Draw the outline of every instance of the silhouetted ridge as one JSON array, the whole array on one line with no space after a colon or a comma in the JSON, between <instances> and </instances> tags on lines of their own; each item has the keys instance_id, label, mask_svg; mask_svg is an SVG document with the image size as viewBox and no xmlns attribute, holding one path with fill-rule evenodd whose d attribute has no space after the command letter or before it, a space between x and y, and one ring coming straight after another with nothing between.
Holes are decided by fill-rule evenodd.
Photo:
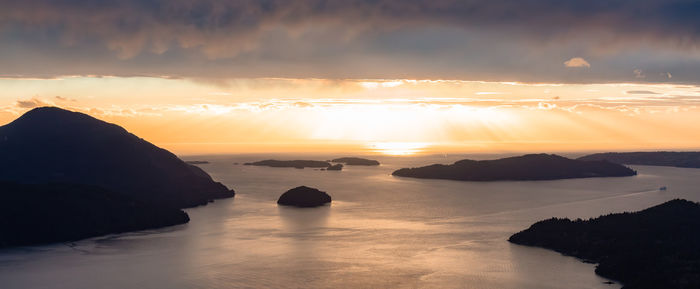
<instances>
[{"instance_id":1,"label":"silhouetted ridge","mask_svg":"<svg viewBox=\"0 0 700 289\"><path fill-rule=\"evenodd\" d=\"M327 193L314 188L304 186L300 186L289 190L280 196L277 203L281 205L293 206L302 207L312 207L321 206L331 202L331 197Z\"/></svg>"},{"instance_id":2,"label":"silhouetted ridge","mask_svg":"<svg viewBox=\"0 0 700 289\"><path fill-rule=\"evenodd\" d=\"M218 182L214 182L203 170L185 163L173 154L133 135L117 125L98 120L88 115L52 107L43 107L31 110L11 123L0 127L0 180L13 181L24 183L40 183L55 182L97 185L142 201L182 208L205 204L212 199L232 197L235 193Z\"/></svg>"},{"instance_id":3,"label":"silhouetted ridge","mask_svg":"<svg viewBox=\"0 0 700 289\"><path fill-rule=\"evenodd\" d=\"M124 195L111 192L95 186L67 184L23 184L0 182L0 247L30 245L77 240L101 235L154 228L185 223L189 221L188 215L179 209L155 205L138 201Z\"/></svg>"},{"instance_id":4,"label":"silhouetted ridge","mask_svg":"<svg viewBox=\"0 0 700 289\"><path fill-rule=\"evenodd\" d=\"M518 244L548 248L566 254L597 263L596 273L602 276L623 282L626 289L679 288L700 288L700 204L684 200L676 199L639 212L604 215L598 218L586 220L574 220L553 218L535 223L529 228L511 236L509 241Z\"/></svg>"},{"instance_id":5,"label":"silhouetted ridge","mask_svg":"<svg viewBox=\"0 0 700 289\"><path fill-rule=\"evenodd\" d=\"M473 160L460 160L451 165L438 164L416 168L403 168L393 172L392 175L404 177L474 181L524 180L546 180L595 177L611 177L636 175L635 171L621 165L603 161L583 161L569 159L558 155L540 154L530 154L528 155L492 160L477 161Z\"/></svg>"},{"instance_id":6,"label":"silhouetted ridge","mask_svg":"<svg viewBox=\"0 0 700 289\"><path fill-rule=\"evenodd\" d=\"M610 162L621 164L636 165L667 166L689 168L700 168L700 152L675 152L662 151L658 152L645 152L609 153L601 153L588 155L578 159L587 161L598 160L606 160Z\"/></svg>"}]
</instances>

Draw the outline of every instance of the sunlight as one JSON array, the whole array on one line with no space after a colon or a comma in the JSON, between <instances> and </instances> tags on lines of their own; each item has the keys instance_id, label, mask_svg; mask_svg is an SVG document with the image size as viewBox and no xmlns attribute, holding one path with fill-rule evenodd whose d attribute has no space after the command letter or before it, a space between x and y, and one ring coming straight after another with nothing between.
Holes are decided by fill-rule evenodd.
<instances>
[{"instance_id":1,"label":"sunlight","mask_svg":"<svg viewBox=\"0 0 700 289\"><path fill-rule=\"evenodd\" d=\"M422 152L426 148L430 145L428 143L406 142L376 142L367 145L372 151L380 153L387 155L411 155Z\"/></svg>"}]
</instances>

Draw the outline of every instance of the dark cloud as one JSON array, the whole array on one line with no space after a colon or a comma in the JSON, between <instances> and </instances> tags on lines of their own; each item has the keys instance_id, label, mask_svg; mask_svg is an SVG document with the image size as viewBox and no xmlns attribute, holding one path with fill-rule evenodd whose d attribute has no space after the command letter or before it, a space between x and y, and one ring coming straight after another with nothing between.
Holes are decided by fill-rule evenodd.
<instances>
[{"instance_id":1,"label":"dark cloud","mask_svg":"<svg viewBox=\"0 0 700 289\"><path fill-rule=\"evenodd\" d=\"M700 71L700 28L700 2L677 0L596 0L584 1L562 0L521 1L513 0L350 0L340 1L318 0L133 0L111 1L65 0L0 0L0 75L9 76L50 77L64 74L222 78L232 77L427 78L578 82L641 81L628 73L636 68L648 73L643 81L656 82L670 81L671 72L674 82L697 82ZM594 70L565 70L560 61L578 56L596 64Z\"/></svg>"}]
</instances>

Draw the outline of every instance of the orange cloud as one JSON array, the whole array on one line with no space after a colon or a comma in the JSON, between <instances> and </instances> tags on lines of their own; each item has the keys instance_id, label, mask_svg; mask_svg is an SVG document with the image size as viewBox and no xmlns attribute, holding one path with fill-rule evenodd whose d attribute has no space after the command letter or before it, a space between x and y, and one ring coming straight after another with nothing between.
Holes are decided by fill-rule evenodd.
<instances>
[{"instance_id":1,"label":"orange cloud","mask_svg":"<svg viewBox=\"0 0 700 289\"><path fill-rule=\"evenodd\" d=\"M564 62L564 65L567 67L583 68L582 67L590 68L591 66L586 60L580 57L574 57Z\"/></svg>"}]
</instances>

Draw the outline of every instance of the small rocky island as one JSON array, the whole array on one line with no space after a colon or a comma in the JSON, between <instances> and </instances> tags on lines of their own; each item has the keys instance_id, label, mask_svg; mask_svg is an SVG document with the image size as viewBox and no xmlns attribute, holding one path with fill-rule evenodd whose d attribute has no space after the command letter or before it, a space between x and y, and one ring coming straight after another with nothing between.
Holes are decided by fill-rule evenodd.
<instances>
[{"instance_id":1,"label":"small rocky island","mask_svg":"<svg viewBox=\"0 0 700 289\"><path fill-rule=\"evenodd\" d=\"M625 289L692 288L700 288L700 204L685 200L676 199L638 212L630 213L611 214L588 220L574 220L553 218L535 223L530 228L510 236L509 241L516 244L546 248L590 262L598 263L595 272L604 277L622 282Z\"/></svg>"},{"instance_id":2,"label":"small rocky island","mask_svg":"<svg viewBox=\"0 0 700 289\"><path fill-rule=\"evenodd\" d=\"M244 165L257 166L282 167L286 167L297 168L302 169L307 167L312 168L326 168L332 165L328 162L323 161L307 160L265 160L261 161L248 163L244 163Z\"/></svg>"},{"instance_id":3,"label":"small rocky island","mask_svg":"<svg viewBox=\"0 0 700 289\"><path fill-rule=\"evenodd\" d=\"M474 160L460 160L451 165L438 164L416 168L403 168L393 172L394 176L431 179L442 179L468 181L496 181L511 180L515 181L530 180L550 180L576 178L603 177L619 177L637 175L636 171L622 165L604 161L589 161L575 160L552 154L530 154L522 156L491 160L478 161Z\"/></svg>"},{"instance_id":4,"label":"small rocky island","mask_svg":"<svg viewBox=\"0 0 700 289\"><path fill-rule=\"evenodd\" d=\"M337 158L330 161L332 162L337 163L342 163L346 165L357 166L377 166L381 164L378 161L356 157L345 157L341 158Z\"/></svg>"},{"instance_id":5,"label":"small rocky island","mask_svg":"<svg viewBox=\"0 0 700 289\"><path fill-rule=\"evenodd\" d=\"M331 202L331 197L327 193L314 188L304 186L300 186L289 190L280 196L277 202L280 205L302 207L313 207L322 206L326 204Z\"/></svg>"},{"instance_id":6,"label":"small rocky island","mask_svg":"<svg viewBox=\"0 0 700 289\"><path fill-rule=\"evenodd\" d=\"M205 164L209 164L209 162L207 161L198 161L194 160L196 161L184 161L188 164L195 165Z\"/></svg>"},{"instance_id":7,"label":"small rocky island","mask_svg":"<svg viewBox=\"0 0 700 289\"><path fill-rule=\"evenodd\" d=\"M646 152L604 153L592 154L579 158L579 160L592 161L598 161L605 160L611 162L620 164L635 165L666 166L688 168L700 168L700 152L680 152L660 151L658 152Z\"/></svg>"}]
</instances>

